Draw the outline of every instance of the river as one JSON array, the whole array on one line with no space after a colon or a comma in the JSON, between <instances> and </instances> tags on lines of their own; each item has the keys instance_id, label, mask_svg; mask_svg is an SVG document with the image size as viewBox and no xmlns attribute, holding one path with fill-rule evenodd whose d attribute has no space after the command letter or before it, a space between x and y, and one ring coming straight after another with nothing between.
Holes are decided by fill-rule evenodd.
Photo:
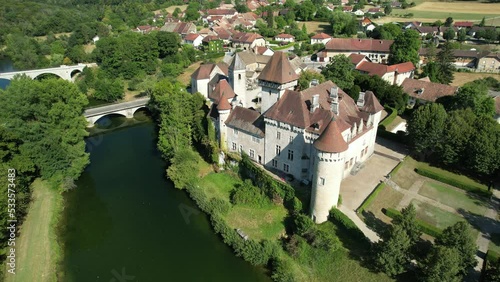
<instances>
[{"instance_id":1,"label":"river","mask_svg":"<svg viewBox=\"0 0 500 282\"><path fill-rule=\"evenodd\" d=\"M61 269L63 274L62 281L227 281L270 281L263 268L254 267L234 255L232 251L212 230L208 219L195 205L185 192L174 188L172 183L165 179L165 164L156 148L155 140L156 136L154 124L143 116L142 123L114 130L104 134L87 138L86 142L91 162L77 182L77 187L65 194L65 209L62 221L61 241L64 245L64 259ZM121 117L114 117L101 123L108 127L114 127L126 121Z\"/></svg>"}]
</instances>

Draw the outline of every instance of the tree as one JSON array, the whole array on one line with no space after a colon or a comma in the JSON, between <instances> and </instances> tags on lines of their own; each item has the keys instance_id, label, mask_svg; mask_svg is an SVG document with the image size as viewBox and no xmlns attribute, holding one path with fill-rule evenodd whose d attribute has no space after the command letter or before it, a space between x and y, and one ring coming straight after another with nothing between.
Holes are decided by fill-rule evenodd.
<instances>
[{"instance_id":1,"label":"tree","mask_svg":"<svg viewBox=\"0 0 500 282\"><path fill-rule=\"evenodd\" d=\"M109 102L113 102L123 98L124 94L124 87L123 82L119 79L112 79L105 77L101 75L95 82L93 86L95 90L92 96L96 99Z\"/></svg>"},{"instance_id":2,"label":"tree","mask_svg":"<svg viewBox=\"0 0 500 282\"><path fill-rule=\"evenodd\" d=\"M467 35L466 30L462 28L462 29L459 30L457 34L457 39L459 42L463 42L467 39Z\"/></svg>"},{"instance_id":3,"label":"tree","mask_svg":"<svg viewBox=\"0 0 500 282\"><path fill-rule=\"evenodd\" d=\"M443 38L448 41L449 41L455 38L455 32L452 28L448 28L443 35Z\"/></svg>"},{"instance_id":4,"label":"tree","mask_svg":"<svg viewBox=\"0 0 500 282\"><path fill-rule=\"evenodd\" d=\"M355 78L353 72L354 74L354 69L350 59L342 54L333 57L331 62L323 69L321 73L326 79L331 80L339 87L344 90L347 90L353 87Z\"/></svg>"},{"instance_id":5,"label":"tree","mask_svg":"<svg viewBox=\"0 0 500 282\"><path fill-rule=\"evenodd\" d=\"M406 62L411 62L415 65L417 65L419 58L419 51L421 44L420 40L420 36L418 32L410 29L396 37L394 43L390 46L389 64L396 64Z\"/></svg>"},{"instance_id":6,"label":"tree","mask_svg":"<svg viewBox=\"0 0 500 282\"><path fill-rule=\"evenodd\" d=\"M298 83L300 89L303 90L309 88L309 85L313 79L315 79L320 83L324 82L325 78L322 74L315 71L309 70L304 70L300 75Z\"/></svg>"},{"instance_id":7,"label":"tree","mask_svg":"<svg viewBox=\"0 0 500 282\"><path fill-rule=\"evenodd\" d=\"M480 27L484 27L485 25L485 18L484 16L479 24Z\"/></svg>"},{"instance_id":8,"label":"tree","mask_svg":"<svg viewBox=\"0 0 500 282\"><path fill-rule=\"evenodd\" d=\"M475 254L478 247L475 244L475 239L473 236L471 227L467 222L461 221L445 229L441 235L437 238L435 242L437 246L442 246L454 249L458 251L460 260L459 267L459 272L465 275L469 269L474 267L478 264L475 258Z\"/></svg>"},{"instance_id":9,"label":"tree","mask_svg":"<svg viewBox=\"0 0 500 282\"><path fill-rule=\"evenodd\" d=\"M483 282L496 282L500 281L500 258L495 259L497 260L490 261L488 262L485 273Z\"/></svg>"},{"instance_id":10,"label":"tree","mask_svg":"<svg viewBox=\"0 0 500 282\"><path fill-rule=\"evenodd\" d=\"M315 5L309 0L306 0L301 3L296 10L296 16L301 19L305 21L307 21L312 20L317 10Z\"/></svg>"},{"instance_id":11,"label":"tree","mask_svg":"<svg viewBox=\"0 0 500 282\"><path fill-rule=\"evenodd\" d=\"M357 30L358 22L355 16L351 14L345 13L341 11L335 10L332 15L330 22L332 26L333 35L337 36L342 35L348 35L348 36L356 34Z\"/></svg>"},{"instance_id":12,"label":"tree","mask_svg":"<svg viewBox=\"0 0 500 282\"><path fill-rule=\"evenodd\" d=\"M416 221L416 210L413 204L410 203L409 205L401 210L401 214L394 218L393 224L401 226L406 233L410 239L410 242L412 246L416 244L420 239L421 234L422 236L422 232L419 226Z\"/></svg>"},{"instance_id":13,"label":"tree","mask_svg":"<svg viewBox=\"0 0 500 282\"><path fill-rule=\"evenodd\" d=\"M443 133L442 144L442 149L440 153L441 157L441 161L445 164L450 166L459 163L463 157L467 154L467 150L470 139L475 129L472 126L476 118L476 117L469 108L465 110L457 110L449 112Z\"/></svg>"},{"instance_id":14,"label":"tree","mask_svg":"<svg viewBox=\"0 0 500 282\"><path fill-rule=\"evenodd\" d=\"M407 266L410 260L409 259L408 252L411 246L410 238L400 225L394 225L387 240L383 241L376 246L377 252L375 258L376 267L388 275L393 277L402 273L405 272Z\"/></svg>"},{"instance_id":15,"label":"tree","mask_svg":"<svg viewBox=\"0 0 500 282\"><path fill-rule=\"evenodd\" d=\"M438 65L434 61L430 61L423 67L423 71L421 77L429 77L429 78L432 82L436 82L439 83L440 81L440 74Z\"/></svg>"},{"instance_id":16,"label":"tree","mask_svg":"<svg viewBox=\"0 0 500 282\"><path fill-rule=\"evenodd\" d=\"M386 15L390 15L392 11L391 3L387 3L389 4L386 4L384 8L384 12Z\"/></svg>"},{"instance_id":17,"label":"tree","mask_svg":"<svg viewBox=\"0 0 500 282\"><path fill-rule=\"evenodd\" d=\"M451 27L451 26L453 22L453 18L451 17L447 17L449 18L446 18L444 25L447 27Z\"/></svg>"},{"instance_id":18,"label":"tree","mask_svg":"<svg viewBox=\"0 0 500 282\"><path fill-rule=\"evenodd\" d=\"M355 85L349 90L348 95L355 101L357 101L359 99L359 95L361 91L361 90L360 86L356 85Z\"/></svg>"},{"instance_id":19,"label":"tree","mask_svg":"<svg viewBox=\"0 0 500 282\"><path fill-rule=\"evenodd\" d=\"M466 149L467 154L464 155L463 160L467 167L479 175L491 178L500 167L500 125L490 117L484 116L479 116L472 125L475 131L471 136L471 138Z\"/></svg>"},{"instance_id":20,"label":"tree","mask_svg":"<svg viewBox=\"0 0 500 282\"><path fill-rule=\"evenodd\" d=\"M181 45L181 41L179 35L175 33L169 32L165 32L161 31L156 33L156 38L158 46L159 56L161 58L177 53Z\"/></svg>"},{"instance_id":21,"label":"tree","mask_svg":"<svg viewBox=\"0 0 500 282\"><path fill-rule=\"evenodd\" d=\"M460 268L460 256L459 252L455 249L442 246L437 246L432 248L431 252L429 254L424 263L423 270L423 281L428 282L436 282L440 281L453 282L457 282L462 281L460 274L459 276Z\"/></svg>"},{"instance_id":22,"label":"tree","mask_svg":"<svg viewBox=\"0 0 500 282\"><path fill-rule=\"evenodd\" d=\"M468 83L461 87L455 96L449 98L447 103L444 103L445 108L449 110L454 110L465 109L470 108L476 115L480 116L484 115L489 117L493 116L495 112L495 108L494 101L492 97L488 95L488 89L486 85L473 83Z\"/></svg>"},{"instance_id":23,"label":"tree","mask_svg":"<svg viewBox=\"0 0 500 282\"><path fill-rule=\"evenodd\" d=\"M440 151L441 141L446 120L447 120L447 114L443 106L439 104L431 103L433 104L427 104L418 108L413 114L408 124L408 135L415 153L421 154L425 157L432 155L435 151Z\"/></svg>"},{"instance_id":24,"label":"tree","mask_svg":"<svg viewBox=\"0 0 500 282\"><path fill-rule=\"evenodd\" d=\"M439 83L448 84L452 82L454 78L454 72L453 74L454 68L453 63L455 59L453 55L453 51L450 43L446 42L438 53L436 57L436 64L439 71L438 79Z\"/></svg>"},{"instance_id":25,"label":"tree","mask_svg":"<svg viewBox=\"0 0 500 282\"><path fill-rule=\"evenodd\" d=\"M401 27L395 24L391 23L385 23L387 24L377 26L371 33L370 36L376 39L392 40L399 36L402 32Z\"/></svg>"},{"instance_id":26,"label":"tree","mask_svg":"<svg viewBox=\"0 0 500 282\"><path fill-rule=\"evenodd\" d=\"M188 185L193 185L198 178L198 163L200 159L199 155L190 147L183 147L177 150L179 152L175 154L171 160L171 164L167 170L167 175L172 182L173 182L175 187L179 189L184 189L188 187Z\"/></svg>"}]
</instances>

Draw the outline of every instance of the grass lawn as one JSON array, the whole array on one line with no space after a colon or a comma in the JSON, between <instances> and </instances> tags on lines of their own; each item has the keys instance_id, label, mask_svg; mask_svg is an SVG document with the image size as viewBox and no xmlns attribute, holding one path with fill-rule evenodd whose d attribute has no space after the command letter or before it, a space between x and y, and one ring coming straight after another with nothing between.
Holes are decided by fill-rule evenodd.
<instances>
[{"instance_id":1,"label":"grass lawn","mask_svg":"<svg viewBox=\"0 0 500 282\"><path fill-rule=\"evenodd\" d=\"M456 214L448 212L427 203L425 203L415 199L411 201L415 207L417 211L417 218L439 228L444 229L460 221L465 221L462 217Z\"/></svg>"},{"instance_id":2,"label":"grass lawn","mask_svg":"<svg viewBox=\"0 0 500 282\"><path fill-rule=\"evenodd\" d=\"M332 31L331 24L327 22L307 21L309 22L298 22L299 29L300 28L302 28L302 25L305 24L308 33L319 33L323 32L328 34L332 34Z\"/></svg>"},{"instance_id":3,"label":"grass lawn","mask_svg":"<svg viewBox=\"0 0 500 282\"><path fill-rule=\"evenodd\" d=\"M386 275L382 273L373 273L368 269L360 265L359 261L353 258L351 254L352 248L356 248L355 244L348 243L349 247L345 245L338 250L328 253L326 251L314 248L308 245L293 259L301 273L305 277L301 277L299 281L368 281L372 282L381 281L394 281ZM319 225L319 228L331 233L335 233L341 240L341 242L345 242L349 240L349 234L342 234L333 223L329 221Z\"/></svg>"},{"instance_id":4,"label":"grass lawn","mask_svg":"<svg viewBox=\"0 0 500 282\"><path fill-rule=\"evenodd\" d=\"M396 209L398 205L404 197L404 194L395 190L388 186L385 186L379 193L373 202L369 204L363 213L364 218L366 223L368 218L366 213L370 214L371 212L376 218L380 219L386 223L390 223L392 218L387 217L382 211L382 209L391 208Z\"/></svg>"},{"instance_id":5,"label":"grass lawn","mask_svg":"<svg viewBox=\"0 0 500 282\"><path fill-rule=\"evenodd\" d=\"M265 239L275 240L281 237L285 230L284 219L287 215L287 211L283 205L276 205L271 203L263 207L236 205L232 206L229 212L224 217L229 225L235 229L239 228L243 230L250 238L258 240ZM198 185L204 189L208 198L220 198L228 202L230 201L230 193L242 181L235 175L231 175L231 172L226 172L222 173L211 173L205 176Z\"/></svg>"},{"instance_id":6,"label":"grass lawn","mask_svg":"<svg viewBox=\"0 0 500 282\"><path fill-rule=\"evenodd\" d=\"M405 189L409 189L413 183L414 183L420 178L424 178L418 174L413 170L418 166L418 162L413 159L407 156L397 173L392 178L393 181L398 184L401 188Z\"/></svg>"},{"instance_id":7,"label":"grass lawn","mask_svg":"<svg viewBox=\"0 0 500 282\"><path fill-rule=\"evenodd\" d=\"M472 198L464 192L446 184L437 181L431 180L427 180L419 190L419 194L420 194L434 200L451 207L457 210L464 209L475 214L484 215L487 208L480 204L481 199L476 199Z\"/></svg>"},{"instance_id":8,"label":"grass lawn","mask_svg":"<svg viewBox=\"0 0 500 282\"><path fill-rule=\"evenodd\" d=\"M33 184L33 198L25 221L21 227L20 234L16 241L16 274L12 275L7 273L5 281L9 282L16 281L22 282L29 281L56 281L57 264L60 255L60 251L55 232L55 215L59 213L62 205L62 197L56 190L51 188L48 183L37 179Z\"/></svg>"},{"instance_id":9,"label":"grass lawn","mask_svg":"<svg viewBox=\"0 0 500 282\"><path fill-rule=\"evenodd\" d=\"M456 86L460 86L464 85L464 84L475 80L484 78L488 77L492 77L498 80L500 80L500 74L479 73L454 72L454 79L451 85Z\"/></svg>"}]
</instances>

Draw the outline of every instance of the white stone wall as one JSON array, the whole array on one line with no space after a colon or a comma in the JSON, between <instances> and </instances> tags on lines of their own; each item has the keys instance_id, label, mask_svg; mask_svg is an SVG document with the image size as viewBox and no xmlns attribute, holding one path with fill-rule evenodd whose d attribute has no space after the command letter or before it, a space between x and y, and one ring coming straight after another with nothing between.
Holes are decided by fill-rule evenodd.
<instances>
[{"instance_id":1,"label":"white stone wall","mask_svg":"<svg viewBox=\"0 0 500 282\"><path fill-rule=\"evenodd\" d=\"M225 123L225 122L229 116L230 112L230 110L219 111L218 127L219 129L219 138L221 149L224 150L228 149L227 145L227 141L228 129Z\"/></svg>"},{"instance_id":2,"label":"white stone wall","mask_svg":"<svg viewBox=\"0 0 500 282\"><path fill-rule=\"evenodd\" d=\"M235 93L237 96L238 94L238 100L242 102L243 107L248 107L248 106L246 102L246 77L245 70L235 70L229 69L229 79L230 85Z\"/></svg>"},{"instance_id":3,"label":"white stone wall","mask_svg":"<svg viewBox=\"0 0 500 282\"><path fill-rule=\"evenodd\" d=\"M314 170L316 173L313 178L311 200L311 216L316 223L321 223L327 221L330 209L337 205L340 189L340 185L343 177L344 155L343 153L325 153L318 150L315 160Z\"/></svg>"},{"instance_id":4,"label":"white stone wall","mask_svg":"<svg viewBox=\"0 0 500 282\"><path fill-rule=\"evenodd\" d=\"M259 163L259 155L260 157L260 163L264 164L264 154L265 142L264 138L257 137L246 132L228 126L227 129L227 143L226 141L228 151L233 152L240 152L240 149L248 155L250 156L250 158ZM254 150L254 154L252 158L250 150Z\"/></svg>"},{"instance_id":5,"label":"white stone wall","mask_svg":"<svg viewBox=\"0 0 500 282\"><path fill-rule=\"evenodd\" d=\"M395 82L396 85L400 86L406 78L413 78L413 71L408 71L410 72L401 73L397 74Z\"/></svg>"},{"instance_id":6,"label":"white stone wall","mask_svg":"<svg viewBox=\"0 0 500 282\"><path fill-rule=\"evenodd\" d=\"M191 80L192 92L193 93L199 92L201 94L207 99L208 99L208 87L209 79L203 79L197 80L192 78Z\"/></svg>"},{"instance_id":7,"label":"white stone wall","mask_svg":"<svg viewBox=\"0 0 500 282\"><path fill-rule=\"evenodd\" d=\"M327 56L330 58L340 54L344 54L344 55L348 56L353 53L357 54L361 54L366 56L374 63L387 63L388 57L389 57L389 53L368 52L347 51L339 52L327 51Z\"/></svg>"}]
</instances>

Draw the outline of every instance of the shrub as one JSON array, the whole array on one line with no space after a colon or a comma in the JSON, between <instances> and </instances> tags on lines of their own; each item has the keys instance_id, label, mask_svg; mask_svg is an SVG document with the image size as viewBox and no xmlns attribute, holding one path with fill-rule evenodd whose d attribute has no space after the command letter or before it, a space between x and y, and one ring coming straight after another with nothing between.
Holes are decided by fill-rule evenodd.
<instances>
[{"instance_id":1,"label":"shrub","mask_svg":"<svg viewBox=\"0 0 500 282\"><path fill-rule=\"evenodd\" d=\"M302 212L303 206L301 201L296 197L294 197L291 203L291 210L293 214L296 214Z\"/></svg>"},{"instance_id":2,"label":"shrub","mask_svg":"<svg viewBox=\"0 0 500 282\"><path fill-rule=\"evenodd\" d=\"M283 259L279 258L275 258L277 259L274 259L272 265L273 271L272 278L274 281L281 282L295 282L296 280L293 273L293 268L292 263L288 260Z\"/></svg>"},{"instance_id":3,"label":"shrub","mask_svg":"<svg viewBox=\"0 0 500 282\"><path fill-rule=\"evenodd\" d=\"M416 221L419 226L421 231L426 234L427 234L436 238L437 237L442 234L442 230L434 226L423 221L417 219ZM393 219L402 214L397 210L390 208L384 210L384 213L389 217Z\"/></svg>"},{"instance_id":4,"label":"shrub","mask_svg":"<svg viewBox=\"0 0 500 282\"><path fill-rule=\"evenodd\" d=\"M218 198L212 198L211 200L210 198L209 205L210 213L214 213L223 214L221 215L227 214L230 208L230 204L226 201L222 199Z\"/></svg>"},{"instance_id":5,"label":"shrub","mask_svg":"<svg viewBox=\"0 0 500 282\"><path fill-rule=\"evenodd\" d=\"M385 187L385 183L381 182L376 187L370 194L363 202L361 206L357 209L357 213L361 213L365 210L364 209L368 207L371 203L383 189Z\"/></svg>"},{"instance_id":6,"label":"shrub","mask_svg":"<svg viewBox=\"0 0 500 282\"><path fill-rule=\"evenodd\" d=\"M415 171L419 174L426 177L442 182L461 189L470 192L489 197L493 193L490 191L484 190L483 186L479 184L473 185L475 184L464 183L458 179L443 175L438 172L423 168L416 168Z\"/></svg>"},{"instance_id":7,"label":"shrub","mask_svg":"<svg viewBox=\"0 0 500 282\"><path fill-rule=\"evenodd\" d=\"M232 204L248 205L261 207L269 204L269 200L263 195L260 189L252 185L250 181L247 180L240 186L236 188L231 192L230 198Z\"/></svg>"},{"instance_id":8,"label":"shrub","mask_svg":"<svg viewBox=\"0 0 500 282\"><path fill-rule=\"evenodd\" d=\"M343 228L349 233L350 233L353 238L360 240L368 240L365 236L352 220L336 208L334 208L330 210L329 216L329 220L333 222L334 224Z\"/></svg>"},{"instance_id":9,"label":"shrub","mask_svg":"<svg viewBox=\"0 0 500 282\"><path fill-rule=\"evenodd\" d=\"M332 234L320 229L316 228L311 228L308 232L304 234L305 238L312 247L320 249L327 251L333 251L337 250L340 246L340 242L338 238Z\"/></svg>"},{"instance_id":10,"label":"shrub","mask_svg":"<svg viewBox=\"0 0 500 282\"><path fill-rule=\"evenodd\" d=\"M314 223L311 218L307 216L302 214L299 214L294 217L294 233L302 236L304 234L310 230L314 225Z\"/></svg>"}]
</instances>

